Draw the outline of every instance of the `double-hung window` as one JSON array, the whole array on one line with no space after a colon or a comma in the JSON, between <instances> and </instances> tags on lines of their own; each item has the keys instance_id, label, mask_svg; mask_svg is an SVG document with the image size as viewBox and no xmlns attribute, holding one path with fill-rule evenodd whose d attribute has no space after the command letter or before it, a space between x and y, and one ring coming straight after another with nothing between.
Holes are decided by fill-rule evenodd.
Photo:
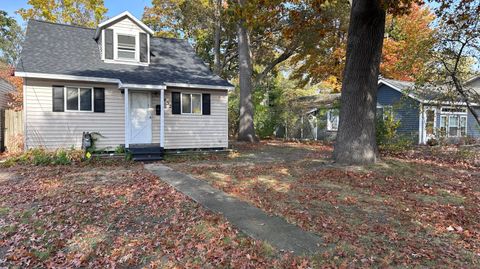
<instances>
[{"instance_id":1,"label":"double-hung window","mask_svg":"<svg viewBox=\"0 0 480 269\"><path fill-rule=\"evenodd\" d=\"M135 60L136 58L136 36L119 34L117 36L117 57L118 59L131 60Z\"/></svg>"},{"instance_id":2,"label":"double-hung window","mask_svg":"<svg viewBox=\"0 0 480 269\"><path fill-rule=\"evenodd\" d=\"M66 107L65 105L67 111L93 111L93 88L71 87L66 87L65 89L66 93L65 97Z\"/></svg>"},{"instance_id":3,"label":"double-hung window","mask_svg":"<svg viewBox=\"0 0 480 269\"><path fill-rule=\"evenodd\" d=\"M184 114L202 114L202 96L201 94L189 93L182 93L182 97L181 100L182 104L181 106L182 110L181 113Z\"/></svg>"},{"instance_id":4,"label":"double-hung window","mask_svg":"<svg viewBox=\"0 0 480 269\"><path fill-rule=\"evenodd\" d=\"M463 137L467 135L467 109L463 108L441 107L443 108L441 110L442 114L440 118L440 131L443 136L452 137L459 137L459 136Z\"/></svg>"}]
</instances>

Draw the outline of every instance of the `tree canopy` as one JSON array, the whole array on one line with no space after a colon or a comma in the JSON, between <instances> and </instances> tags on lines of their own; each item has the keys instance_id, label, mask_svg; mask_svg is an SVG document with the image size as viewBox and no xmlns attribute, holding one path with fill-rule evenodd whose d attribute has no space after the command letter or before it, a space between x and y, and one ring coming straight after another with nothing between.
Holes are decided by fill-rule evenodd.
<instances>
[{"instance_id":1,"label":"tree canopy","mask_svg":"<svg viewBox=\"0 0 480 269\"><path fill-rule=\"evenodd\" d=\"M17 11L19 15L21 15L24 20L33 19L41 19L46 21L76 25L88 27L94 27L103 20L107 9L104 5L104 0L28 0L29 8L22 8Z\"/></svg>"},{"instance_id":2,"label":"tree canopy","mask_svg":"<svg viewBox=\"0 0 480 269\"><path fill-rule=\"evenodd\" d=\"M10 65L15 65L18 59L20 52L21 48L21 44L24 36L23 31L14 18L9 16L6 11L0 10L0 61Z\"/></svg>"}]
</instances>

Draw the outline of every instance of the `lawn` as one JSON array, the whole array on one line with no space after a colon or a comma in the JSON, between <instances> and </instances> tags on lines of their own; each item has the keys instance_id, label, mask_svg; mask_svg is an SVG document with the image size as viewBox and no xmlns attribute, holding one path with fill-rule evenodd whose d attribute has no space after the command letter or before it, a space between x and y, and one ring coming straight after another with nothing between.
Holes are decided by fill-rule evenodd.
<instances>
[{"instance_id":1,"label":"lawn","mask_svg":"<svg viewBox=\"0 0 480 269\"><path fill-rule=\"evenodd\" d=\"M398 154L385 154L379 164L364 167L335 165L330 158L333 146L316 143L305 144L271 141L252 146L236 145L238 151L224 157L194 158L174 158L166 163L175 169L189 173L272 214L280 216L304 229L318 234L325 240L324 251L309 258L313 267L426 267L465 268L480 267L480 169L477 165L479 156L467 150L456 149L422 148Z\"/></svg>"},{"instance_id":2,"label":"lawn","mask_svg":"<svg viewBox=\"0 0 480 269\"><path fill-rule=\"evenodd\" d=\"M72 268L79 267L102 268L247 268L293 267L304 268L310 264L308 260L277 251L267 244L249 238L240 233L221 217L205 210L146 171L141 164L101 162L62 166L15 166L8 168L0 168L0 268Z\"/></svg>"}]
</instances>

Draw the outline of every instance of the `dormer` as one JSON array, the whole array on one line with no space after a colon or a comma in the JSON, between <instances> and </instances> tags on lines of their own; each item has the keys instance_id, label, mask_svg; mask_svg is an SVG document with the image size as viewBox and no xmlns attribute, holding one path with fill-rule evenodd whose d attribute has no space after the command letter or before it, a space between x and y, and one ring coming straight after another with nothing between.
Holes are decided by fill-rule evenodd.
<instances>
[{"instance_id":1,"label":"dormer","mask_svg":"<svg viewBox=\"0 0 480 269\"><path fill-rule=\"evenodd\" d=\"M154 32L147 26L127 11L126 11L100 24L96 30L95 34L95 38L99 44L101 51L101 56L103 61L109 63L148 65L150 62L150 39Z\"/></svg>"}]
</instances>

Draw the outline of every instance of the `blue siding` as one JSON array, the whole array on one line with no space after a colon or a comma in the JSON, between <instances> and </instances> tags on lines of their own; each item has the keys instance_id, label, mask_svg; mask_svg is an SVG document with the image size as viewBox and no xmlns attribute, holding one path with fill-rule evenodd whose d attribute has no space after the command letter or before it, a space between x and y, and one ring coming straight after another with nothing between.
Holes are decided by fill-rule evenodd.
<instances>
[{"instance_id":1,"label":"blue siding","mask_svg":"<svg viewBox=\"0 0 480 269\"><path fill-rule=\"evenodd\" d=\"M467 126L467 136L475 138L480 138L480 127L477 122L473 115L470 111L468 111ZM477 107L476 112L480 114L480 108L478 108Z\"/></svg>"},{"instance_id":2,"label":"blue siding","mask_svg":"<svg viewBox=\"0 0 480 269\"><path fill-rule=\"evenodd\" d=\"M420 104L417 100L413 99L386 85L381 85L377 92L377 104L381 106L393 106L395 114L398 120L400 120L400 127L396 130L400 134L412 136L417 136L414 138L418 139Z\"/></svg>"}]
</instances>

